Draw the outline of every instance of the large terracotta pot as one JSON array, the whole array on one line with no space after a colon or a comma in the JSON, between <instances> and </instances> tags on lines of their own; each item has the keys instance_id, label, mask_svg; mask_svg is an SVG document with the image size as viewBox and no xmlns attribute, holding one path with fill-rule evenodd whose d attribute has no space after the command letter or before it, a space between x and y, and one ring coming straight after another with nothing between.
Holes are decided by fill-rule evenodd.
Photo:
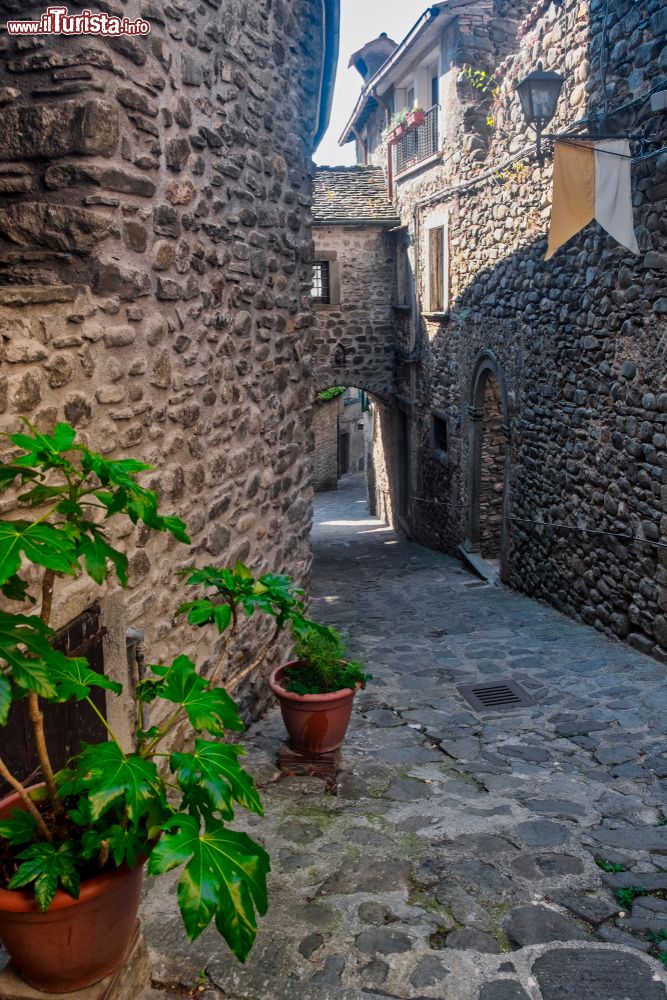
<instances>
[{"instance_id":1,"label":"large terracotta pot","mask_svg":"<svg viewBox=\"0 0 667 1000\"><path fill-rule=\"evenodd\" d=\"M79 899L74 899L65 892L58 891L48 911L42 915L31 892L0 889L0 937L22 977L31 986L40 991L51 993L66 993L84 989L111 974L122 962L129 948L135 930L143 875L143 865L131 870L126 866L105 872L82 883ZM13 794L0 801L0 818L6 818L14 809L23 807L19 795Z\"/></svg>"},{"instance_id":2,"label":"large terracotta pot","mask_svg":"<svg viewBox=\"0 0 667 1000\"><path fill-rule=\"evenodd\" d=\"M356 691L348 688L326 694L313 694L301 695L287 691L281 686L280 681L286 669L301 666L301 661L295 660L281 666L272 672L269 679L269 685L279 702L283 718L289 737L289 744L294 750L304 753L322 754L338 748L342 744L350 720L353 702Z\"/></svg>"}]
</instances>

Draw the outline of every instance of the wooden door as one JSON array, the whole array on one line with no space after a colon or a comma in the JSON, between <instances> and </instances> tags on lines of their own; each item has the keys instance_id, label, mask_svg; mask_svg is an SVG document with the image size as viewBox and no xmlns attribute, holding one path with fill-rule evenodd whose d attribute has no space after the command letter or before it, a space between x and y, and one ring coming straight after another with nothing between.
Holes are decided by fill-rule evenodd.
<instances>
[{"instance_id":1,"label":"wooden door","mask_svg":"<svg viewBox=\"0 0 667 1000\"><path fill-rule=\"evenodd\" d=\"M88 703L71 701L63 704L40 703L44 714L46 738L54 768L60 770L84 743L94 743L106 740L106 730ZM24 783L41 780L26 703L23 699L12 706L7 725L0 729L0 754L12 773ZM53 646L68 655L85 657L92 669L104 674L103 649L103 637L106 630L100 627L100 606L95 604L57 633ZM106 715L105 692L94 687L90 697L102 715ZM0 794L6 794L9 787L0 781Z\"/></svg>"}]
</instances>

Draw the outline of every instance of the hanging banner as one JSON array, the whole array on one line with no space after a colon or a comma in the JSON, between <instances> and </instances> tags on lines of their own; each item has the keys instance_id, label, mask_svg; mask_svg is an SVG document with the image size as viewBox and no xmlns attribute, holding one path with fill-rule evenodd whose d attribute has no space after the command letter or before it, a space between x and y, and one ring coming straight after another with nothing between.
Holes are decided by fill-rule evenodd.
<instances>
[{"instance_id":1,"label":"hanging banner","mask_svg":"<svg viewBox=\"0 0 667 1000\"><path fill-rule=\"evenodd\" d=\"M594 219L623 246L636 253L640 252L635 236L632 204L630 147L627 139L602 140L595 142L577 142L569 139L555 142L552 210L546 259L550 259L558 249Z\"/></svg>"}]
</instances>

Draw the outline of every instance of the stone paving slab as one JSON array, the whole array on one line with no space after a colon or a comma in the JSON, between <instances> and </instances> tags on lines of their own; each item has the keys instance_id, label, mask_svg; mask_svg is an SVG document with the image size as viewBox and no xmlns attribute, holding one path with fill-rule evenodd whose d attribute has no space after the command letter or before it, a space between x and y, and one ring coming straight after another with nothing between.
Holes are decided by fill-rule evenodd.
<instances>
[{"instance_id":1,"label":"stone paving slab","mask_svg":"<svg viewBox=\"0 0 667 1000\"><path fill-rule=\"evenodd\" d=\"M357 697L335 795L317 778L283 776L274 765L285 735L277 710L251 728L244 739L266 809L265 819L239 816L237 825L265 842L272 859L270 907L247 965L239 966L211 930L190 946L174 913L175 873L146 895L142 916L155 964L154 983L165 994L194 989L203 970L209 984L203 1000L351 1000L382 997L415 1000L667 1000L667 971L658 958L658 943L645 932L661 923L667 874L666 695L664 666L516 593L490 586L469 587L474 580L456 561L404 541L365 514L360 482L349 476L336 493L319 496L314 534L314 615L350 633L353 653L365 657L375 680ZM530 692L536 704L510 711L474 712L457 685L497 679L514 680ZM629 886L643 892L621 903L614 893Z\"/></svg>"}]
</instances>

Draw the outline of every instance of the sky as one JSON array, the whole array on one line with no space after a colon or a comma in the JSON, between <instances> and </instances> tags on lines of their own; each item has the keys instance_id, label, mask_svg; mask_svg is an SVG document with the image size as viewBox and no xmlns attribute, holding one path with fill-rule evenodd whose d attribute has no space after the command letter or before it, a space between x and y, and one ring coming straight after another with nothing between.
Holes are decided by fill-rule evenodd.
<instances>
[{"instance_id":1,"label":"sky","mask_svg":"<svg viewBox=\"0 0 667 1000\"><path fill-rule=\"evenodd\" d=\"M347 67L351 54L384 31L397 42L401 41L428 6L427 0L341 0L341 29L339 61L329 128L314 156L315 162L321 165L355 164L355 144L351 142L342 147L338 146L338 139L351 114L361 89L362 79L356 69Z\"/></svg>"}]
</instances>

